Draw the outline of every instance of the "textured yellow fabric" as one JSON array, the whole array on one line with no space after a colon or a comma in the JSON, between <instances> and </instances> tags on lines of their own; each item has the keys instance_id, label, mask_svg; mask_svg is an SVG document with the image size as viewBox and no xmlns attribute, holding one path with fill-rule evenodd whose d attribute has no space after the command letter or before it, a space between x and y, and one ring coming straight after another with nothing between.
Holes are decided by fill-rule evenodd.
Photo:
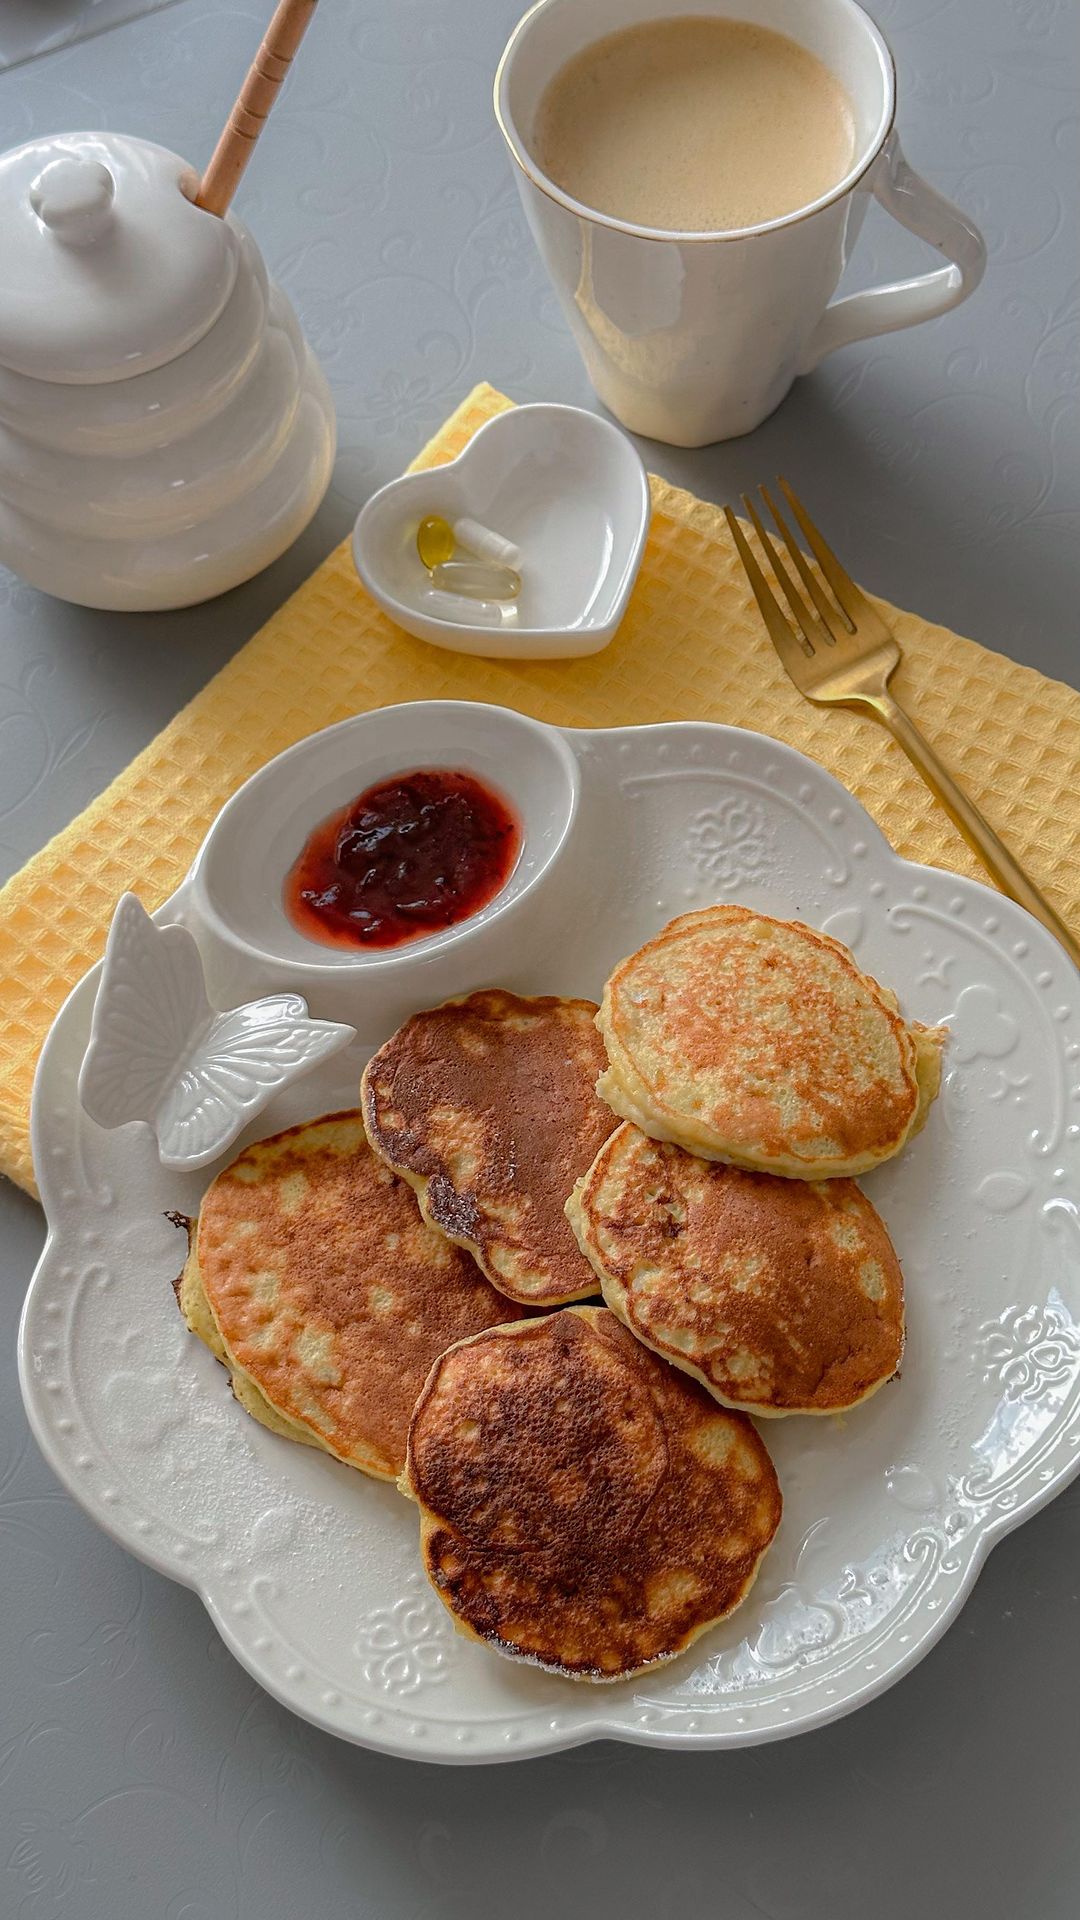
<instances>
[{"instance_id":1,"label":"textured yellow fabric","mask_svg":"<svg viewBox=\"0 0 1080 1920\"><path fill-rule=\"evenodd\" d=\"M0 960L4 977L0 1056L0 1168L33 1192L27 1113L33 1070L43 1038L66 993L100 955L116 898L132 888L151 910L175 889L223 801L260 765L302 736L361 710L408 699L458 697L509 705L549 722L590 727L694 718L743 725L787 741L825 765L864 802L899 853L979 876L973 857L895 745L872 720L806 703L787 680L766 638L718 509L653 478L653 522L643 566L622 628L606 651L585 660L547 663L488 662L435 650L401 633L362 593L344 543L109 788L0 891ZM878 602L905 651L897 688L954 772L1061 912L1080 927L1080 694L918 617ZM429 467L456 455L481 423L511 403L484 385L469 396L414 464Z\"/></svg>"}]
</instances>

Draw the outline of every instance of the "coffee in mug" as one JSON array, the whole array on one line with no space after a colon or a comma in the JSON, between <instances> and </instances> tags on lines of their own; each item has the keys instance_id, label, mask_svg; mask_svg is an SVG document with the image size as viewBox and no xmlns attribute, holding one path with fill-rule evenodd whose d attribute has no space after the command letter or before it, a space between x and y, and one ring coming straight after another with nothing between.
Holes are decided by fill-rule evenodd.
<instances>
[{"instance_id":1,"label":"coffee in mug","mask_svg":"<svg viewBox=\"0 0 1080 1920\"><path fill-rule=\"evenodd\" d=\"M878 28L855 0L537 0L510 36L496 75L494 109L516 168L524 210L600 400L633 432L690 447L748 432L774 409L795 379L836 348L941 315L971 294L983 274L986 246L969 220L907 165L896 129L894 61ZM935 272L832 299L871 199L946 257Z\"/></svg>"},{"instance_id":2,"label":"coffee in mug","mask_svg":"<svg viewBox=\"0 0 1080 1920\"><path fill-rule=\"evenodd\" d=\"M576 201L625 222L654 229L701 232L739 229L780 218L818 199L847 175L855 143L853 107L839 80L814 53L786 35L741 19L698 15L652 19L604 37L575 54L550 81L540 102L533 128L533 150L545 174Z\"/></svg>"}]
</instances>

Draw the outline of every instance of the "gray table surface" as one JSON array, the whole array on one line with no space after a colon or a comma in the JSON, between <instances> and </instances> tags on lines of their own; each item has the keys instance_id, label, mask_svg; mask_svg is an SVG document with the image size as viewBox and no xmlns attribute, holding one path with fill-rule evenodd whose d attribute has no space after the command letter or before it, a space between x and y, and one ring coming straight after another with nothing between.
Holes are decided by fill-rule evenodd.
<instances>
[{"instance_id":1,"label":"gray table surface","mask_svg":"<svg viewBox=\"0 0 1080 1920\"><path fill-rule=\"evenodd\" d=\"M589 1916L589 1920L817 1920L855 1913L1072 1920L1080 1909L1080 1833L1074 1814L1080 1639L1080 1483L996 1550L958 1624L919 1668L880 1700L829 1730L745 1753L695 1757L604 1745L516 1767L454 1772L371 1756L309 1729L265 1697L222 1648L196 1596L151 1573L109 1542L60 1490L29 1439L12 1358L19 1304L43 1235L39 1210L11 1188L3 1192L0 1442L0 1913L26 1920L449 1920ZM238 205L296 304L337 396L341 447L332 493L307 535L258 580L206 608L151 619L86 613L36 594L0 571L0 866L11 872L103 786L261 622L344 532L368 492L398 471L474 381L487 377L518 398L591 402L583 375L531 247L489 110L490 75L520 0L325 0ZM1077 23L1071 0L877 0L900 67L900 122L910 157L984 225L991 263L980 293L944 321L835 356L750 439L689 454L647 445L650 465L714 501L783 466L798 481L858 577L892 598L1076 685L1075 557L1080 523ZM0 147L67 126L121 127L205 158L270 8L247 0L3 0L0 35ZM919 266L923 253L894 227L870 219L851 284Z\"/></svg>"}]
</instances>

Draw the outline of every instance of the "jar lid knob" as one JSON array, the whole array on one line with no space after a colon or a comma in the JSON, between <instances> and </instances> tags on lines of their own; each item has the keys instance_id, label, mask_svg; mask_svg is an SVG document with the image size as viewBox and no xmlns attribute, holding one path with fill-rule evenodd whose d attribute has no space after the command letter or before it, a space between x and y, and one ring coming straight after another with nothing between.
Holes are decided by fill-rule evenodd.
<instances>
[{"instance_id":1,"label":"jar lid knob","mask_svg":"<svg viewBox=\"0 0 1080 1920\"><path fill-rule=\"evenodd\" d=\"M111 224L115 185L113 174L101 161L72 155L54 159L33 179L29 191L30 204L38 219L60 240L70 245L81 246L91 243Z\"/></svg>"}]
</instances>

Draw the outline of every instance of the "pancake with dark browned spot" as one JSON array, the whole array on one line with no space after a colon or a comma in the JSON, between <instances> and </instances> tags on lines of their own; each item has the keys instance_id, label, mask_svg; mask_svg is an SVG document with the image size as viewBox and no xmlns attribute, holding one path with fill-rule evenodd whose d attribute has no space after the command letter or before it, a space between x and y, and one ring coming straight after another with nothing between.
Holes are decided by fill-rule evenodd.
<instances>
[{"instance_id":1,"label":"pancake with dark browned spot","mask_svg":"<svg viewBox=\"0 0 1080 1920\"><path fill-rule=\"evenodd\" d=\"M764 1444L746 1417L720 1409L702 1388L646 1351L606 1309L590 1305L492 1330L457 1345L437 1361L413 1415L403 1487L421 1506L421 1547L427 1574L460 1629L499 1650L573 1679L615 1680L674 1656L743 1601L779 1523L782 1497Z\"/></svg>"},{"instance_id":2,"label":"pancake with dark browned spot","mask_svg":"<svg viewBox=\"0 0 1080 1920\"><path fill-rule=\"evenodd\" d=\"M369 1141L376 1152L415 1188L424 1218L473 1254L494 1287L523 1304L550 1306L596 1294L596 1282L564 1216L569 1193L617 1122L594 1090L605 1054L594 1025L595 1003L551 997L527 998L493 988L415 1015L375 1054L364 1075L361 1100Z\"/></svg>"},{"instance_id":3,"label":"pancake with dark browned spot","mask_svg":"<svg viewBox=\"0 0 1080 1920\"><path fill-rule=\"evenodd\" d=\"M410 1189L371 1153L357 1111L330 1115L249 1146L212 1184L204 1198L179 1297L187 1322L228 1367L241 1404L273 1430L322 1449L376 1477L396 1479L404 1464L408 1421L432 1363L448 1345L493 1324L516 1319L519 1311L491 1288L473 1261L420 1219Z\"/></svg>"},{"instance_id":4,"label":"pancake with dark browned spot","mask_svg":"<svg viewBox=\"0 0 1080 1920\"><path fill-rule=\"evenodd\" d=\"M597 1088L618 1114L655 1138L668 1140L704 1157L793 1178L818 1179L859 1174L898 1152L922 1125L939 1085L943 1033L903 1019L894 994L860 969L849 950L836 940L799 922L778 920L740 906L724 905L682 915L616 968L605 988L598 1020L609 1062Z\"/></svg>"},{"instance_id":5,"label":"pancake with dark browned spot","mask_svg":"<svg viewBox=\"0 0 1080 1920\"><path fill-rule=\"evenodd\" d=\"M641 1341L701 1382L722 1404L765 1415L834 1413L855 1406L897 1373L905 1341L902 1273L884 1224L857 1184L847 1179L813 1183L748 1172L691 1155L625 1124L612 1135L568 1202L567 1211L581 1245L599 1277L606 1302Z\"/></svg>"}]
</instances>

